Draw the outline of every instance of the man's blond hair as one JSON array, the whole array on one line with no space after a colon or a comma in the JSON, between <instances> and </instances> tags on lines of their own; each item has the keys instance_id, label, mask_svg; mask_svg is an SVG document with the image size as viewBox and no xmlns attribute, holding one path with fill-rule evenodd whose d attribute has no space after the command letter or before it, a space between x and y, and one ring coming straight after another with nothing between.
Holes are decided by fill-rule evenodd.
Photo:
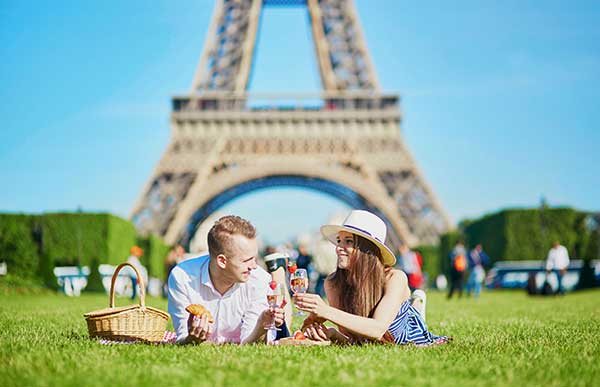
<instances>
[{"instance_id":1,"label":"man's blond hair","mask_svg":"<svg viewBox=\"0 0 600 387\"><path fill-rule=\"evenodd\" d=\"M232 235L241 235L249 239L254 239L256 236L256 229L250 222L238 216L230 215L229 216L225 216L216 221L212 228L210 230L207 238L209 253L212 259L221 254L228 256L232 253Z\"/></svg>"}]
</instances>

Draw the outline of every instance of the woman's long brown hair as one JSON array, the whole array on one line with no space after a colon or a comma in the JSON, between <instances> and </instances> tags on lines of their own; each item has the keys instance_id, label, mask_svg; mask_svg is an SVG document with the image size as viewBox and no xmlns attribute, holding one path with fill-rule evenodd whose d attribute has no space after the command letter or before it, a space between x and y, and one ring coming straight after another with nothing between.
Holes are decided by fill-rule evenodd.
<instances>
[{"instance_id":1,"label":"woman's long brown hair","mask_svg":"<svg viewBox=\"0 0 600 387\"><path fill-rule=\"evenodd\" d=\"M360 236L354 234L354 251L349 260L349 266L345 269L338 269L331 275L330 280L339 297L338 304L343 311L364 317L371 317L384 292L385 276L384 266L382 262L380 249L372 242Z\"/></svg>"}]
</instances>

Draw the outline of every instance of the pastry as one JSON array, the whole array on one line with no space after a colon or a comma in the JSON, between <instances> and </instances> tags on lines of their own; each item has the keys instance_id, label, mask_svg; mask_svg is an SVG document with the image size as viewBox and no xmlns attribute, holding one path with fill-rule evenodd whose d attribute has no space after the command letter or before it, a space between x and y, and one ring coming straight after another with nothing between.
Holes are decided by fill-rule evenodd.
<instances>
[{"instance_id":1,"label":"pastry","mask_svg":"<svg viewBox=\"0 0 600 387\"><path fill-rule=\"evenodd\" d=\"M186 310L191 314L199 317L203 317L201 316L206 313L208 318L208 322L210 323L214 323L214 320L212 315L208 309L203 306L199 304L192 304L188 306L187 305Z\"/></svg>"}]
</instances>

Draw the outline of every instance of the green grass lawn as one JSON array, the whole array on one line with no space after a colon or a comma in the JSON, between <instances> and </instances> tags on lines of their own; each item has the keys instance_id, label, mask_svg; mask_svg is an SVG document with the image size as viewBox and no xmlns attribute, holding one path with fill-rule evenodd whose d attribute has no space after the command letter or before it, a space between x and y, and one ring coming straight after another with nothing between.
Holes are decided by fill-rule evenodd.
<instances>
[{"instance_id":1,"label":"green grass lawn","mask_svg":"<svg viewBox=\"0 0 600 387\"><path fill-rule=\"evenodd\" d=\"M411 346L373 345L358 347L276 347L263 345L241 346L154 346L138 344L105 346L88 339L83 313L105 307L109 299L104 295L85 295L76 299L52 293L28 294L7 291L0 295L0 386L125 386L148 385L198 386L245 385L274 387L324 385L436 385L453 386L476 385L567 385L600 386L600 290L572 294L559 298L529 298L522 292L497 291L484 293L480 300L466 299L446 301L443 294L430 292L428 303L428 324L434 333L454 336L454 342L440 347L416 348ZM166 310L166 300L149 298L146 304ZM128 304L129 300L119 299L118 305Z\"/></svg>"}]
</instances>

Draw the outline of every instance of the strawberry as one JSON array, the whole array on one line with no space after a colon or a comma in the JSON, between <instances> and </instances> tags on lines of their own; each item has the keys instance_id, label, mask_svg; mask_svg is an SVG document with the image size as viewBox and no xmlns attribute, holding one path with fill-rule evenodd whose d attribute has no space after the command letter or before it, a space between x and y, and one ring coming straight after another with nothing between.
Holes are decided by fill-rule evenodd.
<instances>
[{"instance_id":1,"label":"strawberry","mask_svg":"<svg viewBox=\"0 0 600 387\"><path fill-rule=\"evenodd\" d=\"M294 339L297 340L305 340L306 338L302 331L296 331L293 336Z\"/></svg>"},{"instance_id":2,"label":"strawberry","mask_svg":"<svg viewBox=\"0 0 600 387\"><path fill-rule=\"evenodd\" d=\"M297 269L297 265L295 263L293 264L289 266L288 265L288 270L290 274L294 274Z\"/></svg>"},{"instance_id":3,"label":"strawberry","mask_svg":"<svg viewBox=\"0 0 600 387\"><path fill-rule=\"evenodd\" d=\"M269 287L273 290L275 290L276 286L277 288L277 283L276 281L272 281L270 282L269 283Z\"/></svg>"}]
</instances>

